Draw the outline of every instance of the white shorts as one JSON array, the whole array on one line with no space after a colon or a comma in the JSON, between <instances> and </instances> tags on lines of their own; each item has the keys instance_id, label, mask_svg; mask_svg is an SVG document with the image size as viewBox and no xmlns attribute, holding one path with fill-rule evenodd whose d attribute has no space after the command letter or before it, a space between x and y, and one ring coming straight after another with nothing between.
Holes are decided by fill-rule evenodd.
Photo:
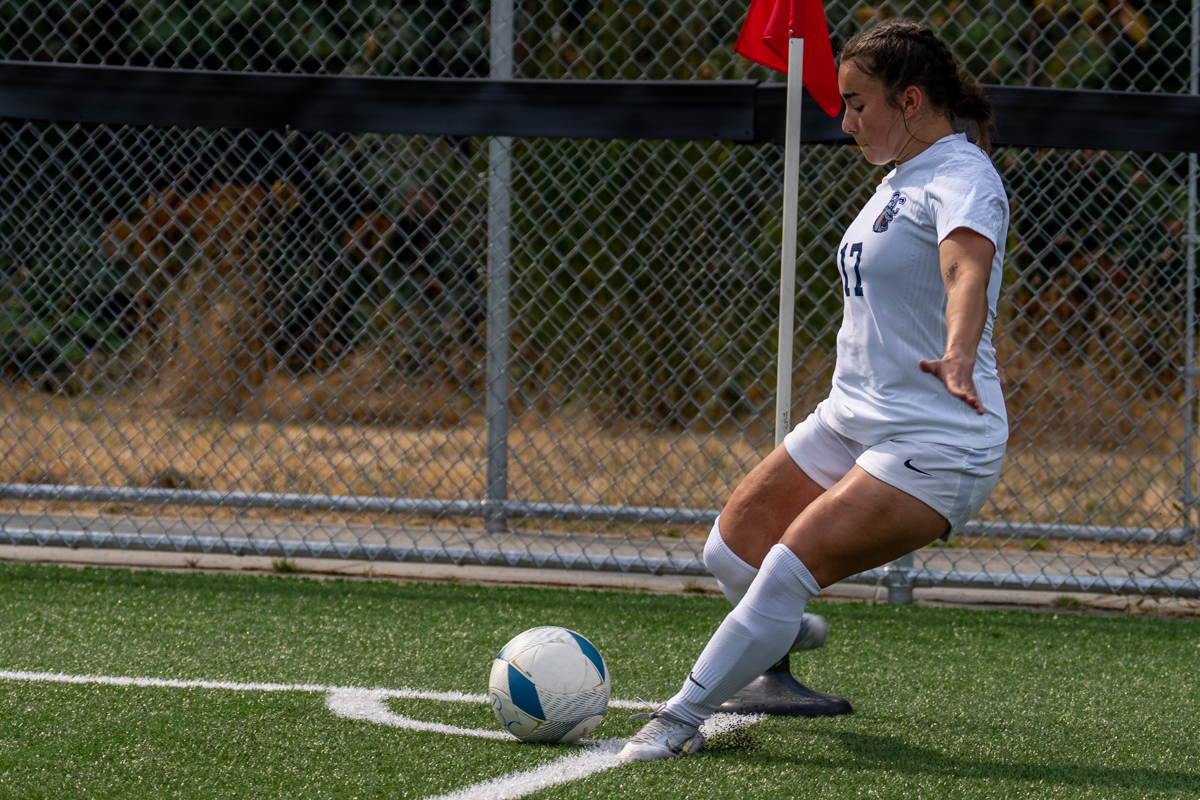
<instances>
[{"instance_id":1,"label":"white shorts","mask_svg":"<svg viewBox=\"0 0 1200 800\"><path fill-rule=\"evenodd\" d=\"M1006 444L980 449L902 439L886 441L867 447L836 432L821 419L818 409L787 434L783 444L797 465L822 488L829 489L846 475L855 464L876 478L922 501L948 520L952 528L943 538L958 532L985 504L997 483L1006 450Z\"/></svg>"}]
</instances>

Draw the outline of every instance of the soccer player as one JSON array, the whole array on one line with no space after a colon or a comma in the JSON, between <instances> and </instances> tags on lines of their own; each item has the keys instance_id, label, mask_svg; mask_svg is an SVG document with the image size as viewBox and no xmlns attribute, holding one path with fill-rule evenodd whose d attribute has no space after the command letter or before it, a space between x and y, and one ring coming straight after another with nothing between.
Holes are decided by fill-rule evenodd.
<instances>
[{"instance_id":1,"label":"soccer player","mask_svg":"<svg viewBox=\"0 0 1200 800\"><path fill-rule=\"evenodd\" d=\"M701 750L705 742L698 728L722 703L790 651L824 644L824 621L804 612L806 602L830 584L886 563L959 530L984 504L997 482L1006 447L1008 427L992 338L1010 210L1005 190L988 154L992 107L979 84L963 79L947 45L917 21L896 18L859 32L841 49L838 82L846 107L842 129L853 136L869 164L895 164L847 230L835 254L837 280L845 299L831 393L734 491L705 545L705 562L735 606L706 645L678 694L658 708L620 754L625 761L668 758ZM974 129L976 145L954 130L956 121Z\"/></svg>"}]
</instances>

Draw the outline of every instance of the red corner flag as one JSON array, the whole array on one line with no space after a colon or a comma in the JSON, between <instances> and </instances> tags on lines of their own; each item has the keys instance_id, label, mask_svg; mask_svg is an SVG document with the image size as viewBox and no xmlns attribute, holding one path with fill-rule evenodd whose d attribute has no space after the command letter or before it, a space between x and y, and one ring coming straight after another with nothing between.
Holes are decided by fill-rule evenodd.
<instances>
[{"instance_id":1,"label":"red corner flag","mask_svg":"<svg viewBox=\"0 0 1200 800\"><path fill-rule=\"evenodd\" d=\"M836 117L841 108L842 102L838 88L837 77L825 14L820 0L751 0L749 10L734 48L735 52L758 64L784 74L788 72L788 38L804 38L803 83L817 103L832 117Z\"/></svg>"}]
</instances>

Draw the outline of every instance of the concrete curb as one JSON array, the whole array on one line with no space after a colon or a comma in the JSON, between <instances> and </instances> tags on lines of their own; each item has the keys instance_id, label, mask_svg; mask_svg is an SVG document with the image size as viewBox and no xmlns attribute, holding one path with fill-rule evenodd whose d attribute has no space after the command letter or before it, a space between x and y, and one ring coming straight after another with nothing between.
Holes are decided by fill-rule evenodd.
<instances>
[{"instance_id":1,"label":"concrete curb","mask_svg":"<svg viewBox=\"0 0 1200 800\"><path fill-rule=\"evenodd\" d=\"M99 567L184 572L284 574L319 579L405 580L511 586L533 586L593 590L628 591L668 594L694 594L721 595L714 577L630 574L439 564L351 561L303 558L289 559L287 569L280 570L277 559L253 556L62 548L0 545L0 561L79 567ZM1152 598L1085 594L1064 595L1047 592L945 588L916 588L913 602L920 606L985 608L1063 613L1135 614L1169 616L1200 616L1200 601L1192 599ZM886 603L887 588L841 583L825 588L819 599L825 601Z\"/></svg>"}]
</instances>

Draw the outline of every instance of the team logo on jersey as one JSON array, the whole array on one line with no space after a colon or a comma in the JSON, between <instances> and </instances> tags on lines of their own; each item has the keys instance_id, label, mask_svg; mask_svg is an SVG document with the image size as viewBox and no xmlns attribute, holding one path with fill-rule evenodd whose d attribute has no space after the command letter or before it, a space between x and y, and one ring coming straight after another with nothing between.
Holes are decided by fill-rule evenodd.
<instances>
[{"instance_id":1,"label":"team logo on jersey","mask_svg":"<svg viewBox=\"0 0 1200 800\"><path fill-rule=\"evenodd\" d=\"M894 220L899 211L899 207L905 203L907 199L902 196L900 191L895 191L885 208L877 218L873 225L873 231L879 233L886 232L890 223Z\"/></svg>"}]
</instances>

